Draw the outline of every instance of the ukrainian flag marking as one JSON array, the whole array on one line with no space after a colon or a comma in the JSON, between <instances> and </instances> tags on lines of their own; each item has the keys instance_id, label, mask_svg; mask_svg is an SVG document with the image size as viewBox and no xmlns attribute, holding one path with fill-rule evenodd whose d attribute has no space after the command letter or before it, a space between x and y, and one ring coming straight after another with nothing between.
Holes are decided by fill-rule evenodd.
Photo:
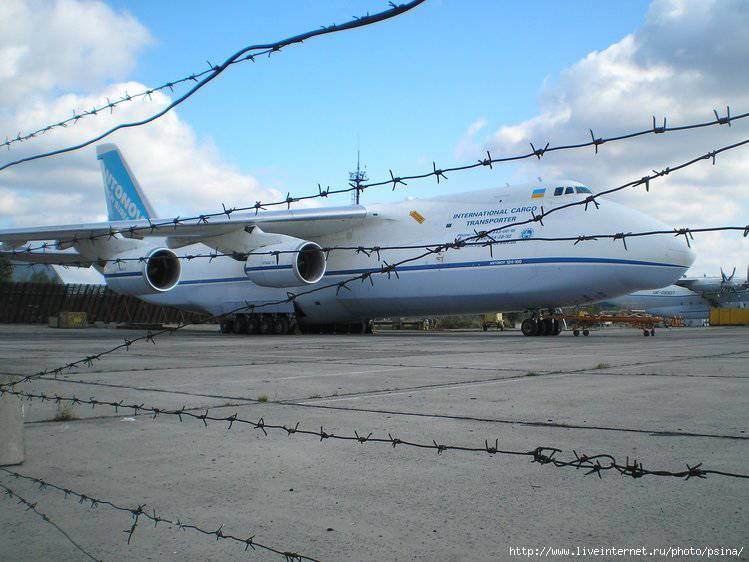
<instances>
[{"instance_id":1,"label":"ukrainian flag marking","mask_svg":"<svg viewBox=\"0 0 749 562\"><path fill-rule=\"evenodd\" d=\"M540 188L538 189L534 189L532 193L532 198L543 198L545 194L546 188Z\"/></svg>"}]
</instances>

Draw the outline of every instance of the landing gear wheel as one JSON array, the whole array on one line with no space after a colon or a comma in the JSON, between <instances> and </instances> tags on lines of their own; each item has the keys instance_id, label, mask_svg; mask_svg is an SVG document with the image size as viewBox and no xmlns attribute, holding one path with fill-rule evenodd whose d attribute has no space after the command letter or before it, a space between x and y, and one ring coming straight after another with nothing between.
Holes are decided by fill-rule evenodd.
<instances>
[{"instance_id":1,"label":"landing gear wheel","mask_svg":"<svg viewBox=\"0 0 749 562\"><path fill-rule=\"evenodd\" d=\"M584 331L582 332L584 336L589 336L590 333L589 330L585 329L586 330L582 330Z\"/></svg>"},{"instance_id":2,"label":"landing gear wheel","mask_svg":"<svg viewBox=\"0 0 749 562\"><path fill-rule=\"evenodd\" d=\"M651 328L650 332L650 336L655 336L655 332L654 329Z\"/></svg>"},{"instance_id":3,"label":"landing gear wheel","mask_svg":"<svg viewBox=\"0 0 749 562\"><path fill-rule=\"evenodd\" d=\"M538 326L537 322L533 319L525 319L521 324L521 331L524 336L533 336L537 335L538 330Z\"/></svg>"},{"instance_id":4,"label":"landing gear wheel","mask_svg":"<svg viewBox=\"0 0 749 562\"><path fill-rule=\"evenodd\" d=\"M352 334L362 334L366 333L367 326L365 322L355 322L350 325L349 332Z\"/></svg>"},{"instance_id":5,"label":"landing gear wheel","mask_svg":"<svg viewBox=\"0 0 749 562\"><path fill-rule=\"evenodd\" d=\"M246 320L240 317L233 319L232 325L232 329L233 333L238 334L245 333L246 329Z\"/></svg>"},{"instance_id":6,"label":"landing gear wheel","mask_svg":"<svg viewBox=\"0 0 749 562\"><path fill-rule=\"evenodd\" d=\"M560 321L554 318L553 323L553 328L552 335L556 336L560 334L562 330L562 325Z\"/></svg>"},{"instance_id":7,"label":"landing gear wheel","mask_svg":"<svg viewBox=\"0 0 749 562\"><path fill-rule=\"evenodd\" d=\"M228 333L232 333L233 329L233 324L232 320L222 320L220 324L220 332L225 334Z\"/></svg>"},{"instance_id":8,"label":"landing gear wheel","mask_svg":"<svg viewBox=\"0 0 749 562\"><path fill-rule=\"evenodd\" d=\"M246 321L245 332L248 335L253 335L257 333L258 329L257 321L255 319L251 318Z\"/></svg>"},{"instance_id":9,"label":"landing gear wheel","mask_svg":"<svg viewBox=\"0 0 749 562\"><path fill-rule=\"evenodd\" d=\"M648 336L650 335L649 331L646 329L643 330L643 335L647 337Z\"/></svg>"},{"instance_id":10,"label":"landing gear wheel","mask_svg":"<svg viewBox=\"0 0 749 562\"><path fill-rule=\"evenodd\" d=\"M573 335L576 337L578 337L580 335L580 331L578 329L574 329L573 331Z\"/></svg>"},{"instance_id":11,"label":"landing gear wheel","mask_svg":"<svg viewBox=\"0 0 749 562\"><path fill-rule=\"evenodd\" d=\"M543 320L544 330L543 335L546 336L550 336L554 334L554 324L552 319L545 319Z\"/></svg>"},{"instance_id":12,"label":"landing gear wheel","mask_svg":"<svg viewBox=\"0 0 749 562\"><path fill-rule=\"evenodd\" d=\"M273 324L272 326L274 335L282 335L287 333L289 328L287 319L283 317L278 317L273 320Z\"/></svg>"},{"instance_id":13,"label":"landing gear wheel","mask_svg":"<svg viewBox=\"0 0 749 562\"><path fill-rule=\"evenodd\" d=\"M546 335L545 334L545 325L543 320L539 318L536 322L537 326L537 331L535 335L540 336Z\"/></svg>"},{"instance_id":14,"label":"landing gear wheel","mask_svg":"<svg viewBox=\"0 0 749 562\"><path fill-rule=\"evenodd\" d=\"M489 328L485 325L483 325L482 328L485 333L488 329Z\"/></svg>"},{"instance_id":15,"label":"landing gear wheel","mask_svg":"<svg viewBox=\"0 0 749 562\"><path fill-rule=\"evenodd\" d=\"M271 330L271 323L267 318L261 317L258 321L258 334L264 335L268 334Z\"/></svg>"}]
</instances>

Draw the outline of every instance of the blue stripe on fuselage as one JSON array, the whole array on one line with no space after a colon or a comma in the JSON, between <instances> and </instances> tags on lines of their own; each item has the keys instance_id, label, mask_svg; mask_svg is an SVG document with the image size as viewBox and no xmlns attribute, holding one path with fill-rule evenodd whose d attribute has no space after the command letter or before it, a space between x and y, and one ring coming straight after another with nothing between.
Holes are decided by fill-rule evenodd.
<instances>
[{"instance_id":1,"label":"blue stripe on fuselage","mask_svg":"<svg viewBox=\"0 0 749 562\"><path fill-rule=\"evenodd\" d=\"M561 257L554 257L550 258L526 258L446 263L397 266L398 272L481 267L495 267L513 265L550 264L554 263L567 264L575 263L580 264L602 264L663 267L686 268L685 266L660 262L654 262L609 258ZM188 285L210 283L243 282L250 282L247 277L226 277L222 278L183 280L178 281L180 285ZM329 271L325 273L325 277L360 274L370 272L375 273L383 270L379 268L369 268ZM125 272L105 275L106 278L112 278L134 276L140 276L141 272ZM269 266L274 269L279 266Z\"/></svg>"},{"instance_id":2,"label":"blue stripe on fuselage","mask_svg":"<svg viewBox=\"0 0 749 562\"><path fill-rule=\"evenodd\" d=\"M292 269L292 265L270 265L272 266L267 266L249 267L251 268L245 267L244 270L245 272L256 271L280 270L288 269Z\"/></svg>"}]
</instances>

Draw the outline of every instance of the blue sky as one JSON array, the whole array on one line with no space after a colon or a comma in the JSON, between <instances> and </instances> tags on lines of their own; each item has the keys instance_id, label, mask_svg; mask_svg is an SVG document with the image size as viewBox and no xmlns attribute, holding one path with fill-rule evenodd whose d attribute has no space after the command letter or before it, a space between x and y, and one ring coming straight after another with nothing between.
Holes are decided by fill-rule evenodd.
<instances>
[{"instance_id":1,"label":"blue sky","mask_svg":"<svg viewBox=\"0 0 749 562\"><path fill-rule=\"evenodd\" d=\"M538 95L545 80L555 80L559 72L592 51L604 49L641 25L649 2L634 0L619 2L467 2L431 0L411 13L371 27L317 39L288 49L269 60L234 67L179 109L180 116L218 146L223 156L268 187L299 194L309 192L318 183L340 186L355 162L357 137L371 178L380 177L390 168L402 173L420 170L437 160L438 164L456 162L455 145L468 126L479 117L486 117L488 130L529 118L537 112ZM382 9L385 2L182 2L176 10L170 2L112 1L114 8L127 10L149 29L155 41L144 50L127 78L154 85L206 67L206 59L215 63L245 44L279 39L311 28ZM443 190L503 184L513 168L453 178ZM381 191L367 196L379 201L398 196ZM425 181L418 195L436 191L437 187Z\"/></svg>"}]
</instances>

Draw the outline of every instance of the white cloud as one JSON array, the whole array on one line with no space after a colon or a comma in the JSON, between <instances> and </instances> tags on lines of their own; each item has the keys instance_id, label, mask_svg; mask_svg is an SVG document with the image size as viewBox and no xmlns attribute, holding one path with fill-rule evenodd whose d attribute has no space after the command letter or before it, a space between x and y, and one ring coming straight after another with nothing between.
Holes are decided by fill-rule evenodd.
<instances>
[{"instance_id":1,"label":"white cloud","mask_svg":"<svg viewBox=\"0 0 749 562\"><path fill-rule=\"evenodd\" d=\"M455 156L458 158L463 158L467 155L476 153L478 148L476 138L477 134L487 126L488 122L485 117L480 117L471 123L464 133L455 150Z\"/></svg>"},{"instance_id":2,"label":"white cloud","mask_svg":"<svg viewBox=\"0 0 749 562\"><path fill-rule=\"evenodd\" d=\"M709 120L715 107L724 115L726 104L731 106L734 114L749 110L749 73L744 72L749 55L749 4L741 0L654 0L644 26L604 50L591 53L561 73L556 81L546 81L539 97L540 113L521 123L504 125L483 141L494 155L527 151L530 145L561 144L589 140L589 127L600 137L648 127L653 114L673 125ZM601 146L597 156L590 150L546 154L541 160L526 161L515 173L516 179L565 177L578 179L600 189L611 187L661 168L684 161L718 147L749 137L749 123L737 122L731 126L647 137ZM749 148L719 155L716 167L705 162L653 183L650 195L640 188L616 197L675 226L702 226L749 223ZM749 257L749 241L734 234L699 235L696 246L699 256L693 271L716 273L719 267L744 271Z\"/></svg>"},{"instance_id":3,"label":"white cloud","mask_svg":"<svg viewBox=\"0 0 749 562\"><path fill-rule=\"evenodd\" d=\"M212 143L199 139L195 131L174 112L170 112L151 124L118 132L106 140L117 143L159 215L166 217L180 214L219 210L223 202L228 206L253 204L256 200L278 199L282 194L261 187L256 179L241 172L223 160L218 150ZM101 175L93 146L78 151L17 166L0 173L0 189L14 193L21 201L19 208L9 211L0 207L0 220L16 225L88 220L101 220L105 209ZM94 135L120 122L141 119L150 115L167 105L171 100L163 94L154 93L151 100L146 99L120 105L112 114L105 113L93 118L83 118L78 123L15 146L8 156L17 157L71 144ZM106 97L115 98L125 91L134 92L145 90L146 85L135 82L113 84L94 95L81 96L68 94L16 110L13 123L22 130L60 115L64 108L74 107L79 110L92 107Z\"/></svg>"},{"instance_id":4,"label":"white cloud","mask_svg":"<svg viewBox=\"0 0 749 562\"><path fill-rule=\"evenodd\" d=\"M4 80L0 95L0 105L24 102L29 96L36 98L58 88L80 92L102 85L107 81L122 79L133 67L139 53L151 40L149 33L136 19L124 12L117 12L102 2L79 0L4 0L0 9L0 29L4 30L0 38L0 75Z\"/></svg>"},{"instance_id":5,"label":"white cloud","mask_svg":"<svg viewBox=\"0 0 749 562\"><path fill-rule=\"evenodd\" d=\"M151 40L148 31L129 14L115 11L102 2L82 0L58 0L54 2L5 0L0 7L0 76L3 80L0 96L0 131L13 136L19 131L26 132L102 104L107 98L118 99L126 92L134 93L148 89L144 83L121 81L133 67L140 52ZM103 141L117 143L159 215L165 217L221 210L221 203L232 206L253 204L257 200L276 200L283 197L278 191L261 187L258 181L224 160L215 145L200 136L173 111L151 124L118 132ZM0 226L23 226L105 220L105 200L94 145L79 151L20 165L0 172ZM171 102L166 95L156 93L151 97L119 105L112 115L106 112L19 144L0 155L2 162L80 142L119 123L149 116Z\"/></svg>"}]
</instances>

